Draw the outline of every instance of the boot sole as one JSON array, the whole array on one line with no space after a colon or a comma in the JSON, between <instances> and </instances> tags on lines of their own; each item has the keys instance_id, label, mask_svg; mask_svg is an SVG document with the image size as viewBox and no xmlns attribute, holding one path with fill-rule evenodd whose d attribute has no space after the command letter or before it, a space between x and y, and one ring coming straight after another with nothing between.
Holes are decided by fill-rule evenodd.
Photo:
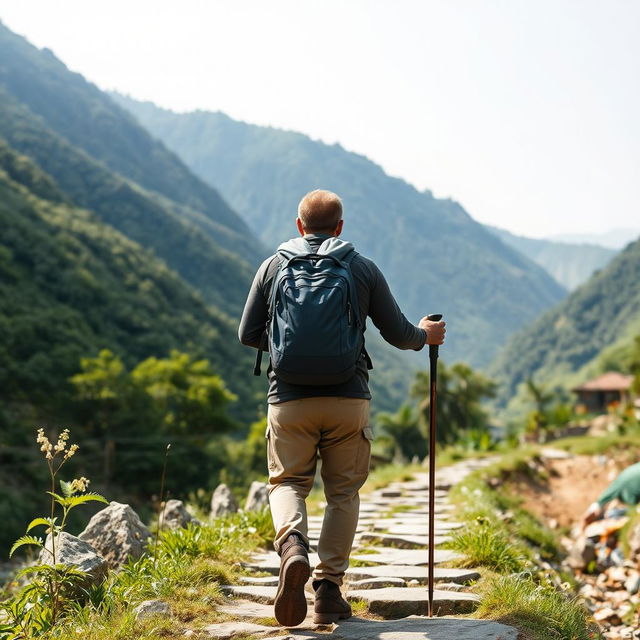
<instances>
[{"instance_id":1,"label":"boot sole","mask_svg":"<svg viewBox=\"0 0 640 640\"><path fill-rule=\"evenodd\" d=\"M287 560L281 571L278 589L274 603L274 614L277 621L284 626L296 626L303 622L307 613L307 603L304 588L310 576L310 566L307 558L301 555L296 555Z\"/></svg>"},{"instance_id":2,"label":"boot sole","mask_svg":"<svg viewBox=\"0 0 640 640\"><path fill-rule=\"evenodd\" d=\"M343 612L341 613L315 613L314 615L313 622L316 624L331 624L336 623L340 620L347 619L352 616L352 612Z\"/></svg>"}]
</instances>

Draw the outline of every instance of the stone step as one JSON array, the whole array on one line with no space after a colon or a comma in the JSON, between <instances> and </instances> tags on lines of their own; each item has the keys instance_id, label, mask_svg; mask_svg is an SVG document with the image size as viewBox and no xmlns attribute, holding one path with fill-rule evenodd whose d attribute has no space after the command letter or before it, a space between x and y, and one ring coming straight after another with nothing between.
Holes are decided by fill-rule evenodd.
<instances>
[{"instance_id":1,"label":"stone step","mask_svg":"<svg viewBox=\"0 0 640 640\"><path fill-rule=\"evenodd\" d=\"M275 599L277 591L277 587L273 586L249 585L236 586L234 585L224 585L220 588L225 594L263 604L272 605ZM310 591L305 591L306 597L308 602L313 602L313 595Z\"/></svg>"},{"instance_id":2,"label":"stone step","mask_svg":"<svg viewBox=\"0 0 640 640\"><path fill-rule=\"evenodd\" d=\"M384 527L384 521L380 521L375 528L381 530L383 526L386 533L392 535L428 535L428 524L424 524L416 523L407 525L406 521L402 524L390 524ZM454 522L449 523L441 521L434 523L434 532L437 534L449 533L455 530L463 527L463 524Z\"/></svg>"},{"instance_id":3,"label":"stone step","mask_svg":"<svg viewBox=\"0 0 640 640\"><path fill-rule=\"evenodd\" d=\"M355 617L339 622L334 631L327 631L327 627L319 627L310 623L310 616L298 627L286 629L262 625L248 626L248 623L234 622L220 623L209 625L194 633L194 637L205 637L223 639L234 638L250 629L255 637L260 637L264 640L451 640L518 640L518 631L512 627L497 622L447 616L430 618L422 616L411 616L406 618L391 620L375 620ZM230 608L222 607L218 610L234 615L235 611ZM264 605L253 605L266 607L264 613L256 618L267 618L266 609L273 609Z\"/></svg>"},{"instance_id":4,"label":"stone step","mask_svg":"<svg viewBox=\"0 0 640 640\"><path fill-rule=\"evenodd\" d=\"M375 549L375 553L367 554L362 553L352 555L352 559L364 562L368 562L380 565L427 565L428 561L428 554L426 550L420 549L402 549L390 547L379 547ZM434 562L438 564L462 559L462 555L450 550L434 549Z\"/></svg>"},{"instance_id":5,"label":"stone step","mask_svg":"<svg viewBox=\"0 0 640 640\"><path fill-rule=\"evenodd\" d=\"M396 587L406 587L407 585L404 579L393 577L373 577L354 581L349 583L349 588L358 590L367 589L393 588Z\"/></svg>"},{"instance_id":6,"label":"stone step","mask_svg":"<svg viewBox=\"0 0 640 640\"><path fill-rule=\"evenodd\" d=\"M254 571L265 572L274 575L278 575L280 566L280 558L277 553L274 551L255 554L249 561L241 563L243 567ZM309 561L312 569L320 562L317 553L309 553Z\"/></svg>"},{"instance_id":7,"label":"stone step","mask_svg":"<svg viewBox=\"0 0 640 640\"><path fill-rule=\"evenodd\" d=\"M429 539L427 535L395 535L378 532L366 532L361 535L360 539L362 543L371 544L378 544L405 549L415 549L428 548L429 544ZM434 545L439 545L451 540L451 536L439 535L434 535Z\"/></svg>"},{"instance_id":8,"label":"stone step","mask_svg":"<svg viewBox=\"0 0 640 640\"><path fill-rule=\"evenodd\" d=\"M368 578L399 578L407 581L416 580L422 584L426 584L428 579L428 566L404 565L379 565L370 567L351 567L347 569L346 574L347 579L352 580L362 580ZM441 567L434 567L434 579L436 582L441 581L453 582L463 584L477 580L481 577L478 572L472 569L465 569Z\"/></svg>"},{"instance_id":9,"label":"stone step","mask_svg":"<svg viewBox=\"0 0 640 640\"><path fill-rule=\"evenodd\" d=\"M385 640L518 640L518 631L513 627L491 621L445 617L441 618L432 618L411 616L400 620L389 620L379 621L354 617L339 623L334 633L321 637L330 640L338 639L345 640L372 640L376 639ZM315 636L292 634L289 640L306 640Z\"/></svg>"},{"instance_id":10,"label":"stone step","mask_svg":"<svg viewBox=\"0 0 640 640\"><path fill-rule=\"evenodd\" d=\"M231 622L215 623L206 626L193 633L194 637L204 638L212 638L218 640L227 640L239 636L246 637L248 634L254 637L258 635L264 636L278 631L278 627L271 627L250 622L233 621Z\"/></svg>"},{"instance_id":11,"label":"stone step","mask_svg":"<svg viewBox=\"0 0 640 640\"><path fill-rule=\"evenodd\" d=\"M395 587L388 588L365 590L349 590L346 596L348 600L360 600L365 602L370 613L386 618L402 618L412 615L426 615L428 604L428 589L424 587ZM434 588L433 601L433 612L435 616L467 614L471 612L476 608L480 598L473 593L449 591Z\"/></svg>"}]
</instances>

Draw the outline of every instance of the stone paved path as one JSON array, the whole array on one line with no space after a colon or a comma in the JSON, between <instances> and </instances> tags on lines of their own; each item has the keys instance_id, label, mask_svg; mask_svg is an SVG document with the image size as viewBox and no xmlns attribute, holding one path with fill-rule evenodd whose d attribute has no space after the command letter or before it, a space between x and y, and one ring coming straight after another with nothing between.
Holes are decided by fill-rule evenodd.
<instances>
[{"instance_id":1,"label":"stone paved path","mask_svg":"<svg viewBox=\"0 0 640 640\"><path fill-rule=\"evenodd\" d=\"M233 617L234 621L211 625L200 631L200 637L231 638L247 634L267 640L517 640L518 633L514 628L493 622L463 617L475 609L478 599L471 583L479 578L479 572L472 570L440 566L460 556L455 552L439 548L461 524L449 519L452 508L448 501L448 490L473 470L490 463L490 460L461 462L437 471L435 558L434 618L427 618L428 534L428 475L418 472L411 481L397 482L363 497L360 510L360 519L344 589L345 597L358 605L358 610L366 613L331 626L319 626L312 623L313 593L309 582L306 588L310 614L301 626L289 629L270 626L280 558L273 552L258 553L245 565L247 569L269 575L243 577L240 584L223 587L230 600L218 610ZM313 546L317 542L322 522L322 516L310 516L309 535ZM313 553L309 557L312 565L318 562L317 554Z\"/></svg>"}]
</instances>

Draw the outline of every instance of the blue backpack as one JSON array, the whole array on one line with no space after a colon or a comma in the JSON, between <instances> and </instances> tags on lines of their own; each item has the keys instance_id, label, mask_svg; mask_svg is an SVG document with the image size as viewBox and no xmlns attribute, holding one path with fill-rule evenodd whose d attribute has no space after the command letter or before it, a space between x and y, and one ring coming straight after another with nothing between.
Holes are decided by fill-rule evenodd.
<instances>
[{"instance_id":1,"label":"blue backpack","mask_svg":"<svg viewBox=\"0 0 640 640\"><path fill-rule=\"evenodd\" d=\"M304 238L293 239L278 247L279 267L273 281L267 326L267 332L271 365L276 377L288 383L300 385L332 385L344 383L354 376L359 359L365 356L368 368L372 368L364 347L364 327L360 318L356 287L351 273L350 264L357 254L351 244L333 237L324 241L316 252ZM254 373L260 374L261 351L259 351Z\"/></svg>"}]
</instances>

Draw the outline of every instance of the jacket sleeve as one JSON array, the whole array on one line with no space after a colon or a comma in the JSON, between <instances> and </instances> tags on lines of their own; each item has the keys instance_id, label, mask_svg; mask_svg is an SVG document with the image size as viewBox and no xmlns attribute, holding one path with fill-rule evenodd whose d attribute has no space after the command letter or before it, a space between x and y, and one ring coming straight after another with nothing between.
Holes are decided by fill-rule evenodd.
<instances>
[{"instance_id":1,"label":"jacket sleeve","mask_svg":"<svg viewBox=\"0 0 640 640\"><path fill-rule=\"evenodd\" d=\"M370 295L369 314L374 324L379 330L384 340L397 348L405 350L409 349L420 350L424 347L426 340L426 331L410 323L401 311L389 288L388 284L384 276L377 266L373 265L373 284Z\"/></svg>"},{"instance_id":2,"label":"jacket sleeve","mask_svg":"<svg viewBox=\"0 0 640 640\"><path fill-rule=\"evenodd\" d=\"M266 331L269 304L265 293L265 281L268 269L273 259L273 255L262 263L255 276L248 295L244 308L238 331L238 336L241 343L258 349L268 350L268 343Z\"/></svg>"}]
</instances>

